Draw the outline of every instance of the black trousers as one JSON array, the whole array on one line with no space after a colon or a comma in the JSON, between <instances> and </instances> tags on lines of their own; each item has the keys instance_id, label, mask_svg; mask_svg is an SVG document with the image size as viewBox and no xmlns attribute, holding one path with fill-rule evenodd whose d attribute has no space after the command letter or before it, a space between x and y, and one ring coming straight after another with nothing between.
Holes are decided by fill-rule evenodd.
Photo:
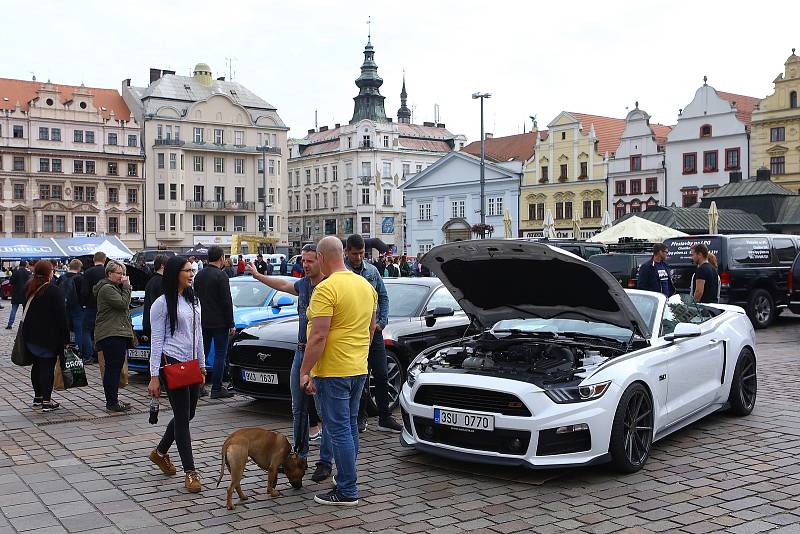
<instances>
[{"instance_id":1,"label":"black trousers","mask_svg":"<svg viewBox=\"0 0 800 534\"><path fill-rule=\"evenodd\" d=\"M375 398L379 414L379 419L382 421L391 415L389 408L388 379L388 364L386 351L382 332L376 330L371 342L368 355L368 366L372 376L372 383L375 389ZM367 404L369 401L369 389L370 381L368 376L362 395L359 412L359 417L363 418L367 418Z\"/></svg>"},{"instance_id":2,"label":"black trousers","mask_svg":"<svg viewBox=\"0 0 800 534\"><path fill-rule=\"evenodd\" d=\"M40 399L48 403L51 399L54 382L54 372L56 361L56 357L41 357L33 356L33 363L31 369L31 381L34 391L34 396L36 400Z\"/></svg>"},{"instance_id":3,"label":"black trousers","mask_svg":"<svg viewBox=\"0 0 800 534\"><path fill-rule=\"evenodd\" d=\"M106 401L107 408L112 408L118 404L118 397L121 374L125 359L126 354L126 350L130 342L130 338L117 336L113 336L97 342L98 349L103 351L105 365L103 379L103 385Z\"/></svg>"},{"instance_id":4,"label":"black trousers","mask_svg":"<svg viewBox=\"0 0 800 534\"><path fill-rule=\"evenodd\" d=\"M176 443L184 471L195 471L189 422L194 418L201 385L195 385L171 391L167 389L167 394L173 413L173 417L168 424L164 434L156 450L162 454L166 454L174 442ZM166 385L162 370L161 375L161 387L165 389ZM178 361L169 357L165 357L168 363L174 363Z\"/></svg>"}]
</instances>

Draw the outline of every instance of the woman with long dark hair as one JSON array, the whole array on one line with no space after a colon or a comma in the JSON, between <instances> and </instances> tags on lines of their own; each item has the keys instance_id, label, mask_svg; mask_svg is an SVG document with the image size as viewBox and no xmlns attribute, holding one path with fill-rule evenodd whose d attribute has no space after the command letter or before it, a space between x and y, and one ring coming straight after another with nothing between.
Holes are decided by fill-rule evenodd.
<instances>
[{"instance_id":1,"label":"woman with long dark hair","mask_svg":"<svg viewBox=\"0 0 800 534\"><path fill-rule=\"evenodd\" d=\"M201 324L201 309L192 289L193 271L191 263L184 257L174 256L167 261L163 275L163 295L154 301L150 311L151 334L150 379L148 393L156 399L160 396L160 368L165 364L172 364L198 358L201 370L205 376L205 360ZM194 465L189 423L194 417L200 392L200 384L166 391L174 414L158 446L148 456L165 474L176 475L176 469L167 454L172 444L176 442L185 476L185 486L189 492L196 493L202 490L200 478Z\"/></svg>"},{"instance_id":2,"label":"woman with long dark hair","mask_svg":"<svg viewBox=\"0 0 800 534\"><path fill-rule=\"evenodd\" d=\"M51 399L53 387L56 357L63 354L64 346L69 343L69 332L66 320L65 298L60 289L52 284L53 268L49 261L38 261L34 267L33 274L26 285L26 301L30 303L26 308L22 329L22 333L26 348L32 357L31 380L34 391L33 408L41 407L43 412L48 412L58 408L59 404Z\"/></svg>"}]
</instances>

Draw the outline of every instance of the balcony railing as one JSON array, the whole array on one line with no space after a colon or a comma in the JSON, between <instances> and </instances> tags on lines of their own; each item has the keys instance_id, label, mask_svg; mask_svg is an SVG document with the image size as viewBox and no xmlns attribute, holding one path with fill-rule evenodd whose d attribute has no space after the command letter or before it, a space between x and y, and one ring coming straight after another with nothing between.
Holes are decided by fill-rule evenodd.
<instances>
[{"instance_id":1,"label":"balcony railing","mask_svg":"<svg viewBox=\"0 0 800 534\"><path fill-rule=\"evenodd\" d=\"M281 147L260 146L256 148L260 152L264 152L268 154L280 155L282 154Z\"/></svg>"},{"instance_id":2,"label":"balcony railing","mask_svg":"<svg viewBox=\"0 0 800 534\"><path fill-rule=\"evenodd\" d=\"M235 201L190 201L186 201L186 208L190 210L209 210L220 211L224 210L243 211L255 211L255 202L251 201L243 201L239 202Z\"/></svg>"},{"instance_id":3,"label":"balcony railing","mask_svg":"<svg viewBox=\"0 0 800 534\"><path fill-rule=\"evenodd\" d=\"M154 140L156 146L162 145L173 146L184 146L184 141L179 139L169 138L158 138Z\"/></svg>"}]
</instances>

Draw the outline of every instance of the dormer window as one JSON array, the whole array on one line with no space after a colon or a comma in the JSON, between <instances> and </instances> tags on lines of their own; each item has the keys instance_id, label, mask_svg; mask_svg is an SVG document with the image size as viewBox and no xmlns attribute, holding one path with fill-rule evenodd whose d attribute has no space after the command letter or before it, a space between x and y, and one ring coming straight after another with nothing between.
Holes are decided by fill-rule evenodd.
<instances>
[{"instance_id":1,"label":"dormer window","mask_svg":"<svg viewBox=\"0 0 800 534\"><path fill-rule=\"evenodd\" d=\"M707 124L704 125L700 127L700 137L711 137L712 135L712 129L711 125Z\"/></svg>"}]
</instances>

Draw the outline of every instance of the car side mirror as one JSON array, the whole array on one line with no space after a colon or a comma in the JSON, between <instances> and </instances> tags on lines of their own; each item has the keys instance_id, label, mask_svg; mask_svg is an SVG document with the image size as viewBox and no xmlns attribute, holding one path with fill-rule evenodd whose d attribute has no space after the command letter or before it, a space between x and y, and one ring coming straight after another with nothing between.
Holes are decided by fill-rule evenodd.
<instances>
[{"instance_id":1,"label":"car side mirror","mask_svg":"<svg viewBox=\"0 0 800 534\"><path fill-rule=\"evenodd\" d=\"M437 307L432 310L427 311L425 315L426 326L431 327L435 325L436 319L440 317L453 316L455 311L449 307Z\"/></svg>"},{"instance_id":2,"label":"car side mirror","mask_svg":"<svg viewBox=\"0 0 800 534\"><path fill-rule=\"evenodd\" d=\"M273 307L279 308L292 306L295 304L294 300L290 297L286 295L283 295L278 298L277 302L273 304Z\"/></svg>"},{"instance_id":3,"label":"car side mirror","mask_svg":"<svg viewBox=\"0 0 800 534\"><path fill-rule=\"evenodd\" d=\"M681 339L701 336L701 330L700 325L691 323L678 323L676 326L672 334L665 336L665 340L672 342Z\"/></svg>"}]
</instances>

